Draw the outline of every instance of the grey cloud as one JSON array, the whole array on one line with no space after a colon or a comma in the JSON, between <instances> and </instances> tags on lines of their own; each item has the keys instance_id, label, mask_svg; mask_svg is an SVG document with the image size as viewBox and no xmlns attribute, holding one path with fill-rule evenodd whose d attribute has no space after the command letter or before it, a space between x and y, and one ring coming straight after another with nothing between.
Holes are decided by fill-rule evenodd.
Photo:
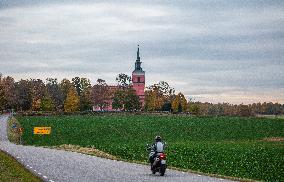
<instances>
[{"instance_id":1,"label":"grey cloud","mask_svg":"<svg viewBox=\"0 0 284 182\"><path fill-rule=\"evenodd\" d=\"M93 82L99 77L104 78L113 85L116 74L122 72L130 74L136 57L136 45L141 44L142 67L146 70L147 85L163 80L167 81L178 90L183 91L188 95L203 96L210 100L210 95L215 97L224 94L235 94L236 99L248 90L254 100L253 92L260 97L259 89L269 89L264 93L273 92L284 88L284 61L284 43L284 24L283 1L221 1L217 0L203 1L196 0L190 1L141 1L137 2L129 1L31 1L26 0L22 1L0 1L0 72L17 77L25 75L40 75L39 72L43 72L44 77L57 73L62 78L65 72L70 77L80 75L88 75ZM279 91L278 97L282 96Z\"/></svg>"}]
</instances>

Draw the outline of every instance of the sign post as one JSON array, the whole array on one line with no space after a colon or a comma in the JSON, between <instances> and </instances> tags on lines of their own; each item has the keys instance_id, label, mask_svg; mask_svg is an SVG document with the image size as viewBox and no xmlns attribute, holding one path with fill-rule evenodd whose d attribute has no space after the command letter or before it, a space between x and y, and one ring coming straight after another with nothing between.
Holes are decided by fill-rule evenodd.
<instances>
[{"instance_id":1,"label":"sign post","mask_svg":"<svg viewBox=\"0 0 284 182\"><path fill-rule=\"evenodd\" d=\"M18 127L18 132L20 136L20 140L19 143L22 144L22 135L24 131L24 128L20 127L19 129Z\"/></svg>"}]
</instances>

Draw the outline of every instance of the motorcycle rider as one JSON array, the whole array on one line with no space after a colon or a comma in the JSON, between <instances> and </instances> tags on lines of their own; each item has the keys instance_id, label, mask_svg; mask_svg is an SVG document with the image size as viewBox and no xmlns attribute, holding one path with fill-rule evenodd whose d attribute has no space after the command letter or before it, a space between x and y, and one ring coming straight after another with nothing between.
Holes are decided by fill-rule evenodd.
<instances>
[{"instance_id":1,"label":"motorcycle rider","mask_svg":"<svg viewBox=\"0 0 284 182\"><path fill-rule=\"evenodd\" d=\"M162 153L164 150L166 146L165 142L163 142L161 137L160 136L156 136L155 138L155 142L151 145L150 149L151 151L149 155L149 160L151 164L151 169L153 166L154 160L158 153Z\"/></svg>"}]
</instances>

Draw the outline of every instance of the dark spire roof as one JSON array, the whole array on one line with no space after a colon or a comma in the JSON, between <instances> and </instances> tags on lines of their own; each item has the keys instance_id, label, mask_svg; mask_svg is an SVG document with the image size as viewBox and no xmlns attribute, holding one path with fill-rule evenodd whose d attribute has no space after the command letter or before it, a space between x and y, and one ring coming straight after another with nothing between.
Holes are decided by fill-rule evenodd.
<instances>
[{"instance_id":1,"label":"dark spire roof","mask_svg":"<svg viewBox=\"0 0 284 182\"><path fill-rule=\"evenodd\" d=\"M136 71L143 72L143 68L142 70L141 65L142 62L140 60L140 54L139 50L139 46L138 44L137 54L137 58L135 64L135 70L134 71L138 72Z\"/></svg>"}]
</instances>

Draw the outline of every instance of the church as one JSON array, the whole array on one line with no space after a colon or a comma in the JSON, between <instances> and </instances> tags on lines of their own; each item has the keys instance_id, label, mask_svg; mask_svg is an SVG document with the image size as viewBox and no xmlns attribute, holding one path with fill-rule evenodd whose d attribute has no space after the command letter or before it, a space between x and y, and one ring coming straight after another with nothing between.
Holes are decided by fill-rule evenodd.
<instances>
[{"instance_id":1,"label":"church","mask_svg":"<svg viewBox=\"0 0 284 182\"><path fill-rule=\"evenodd\" d=\"M136 58L134 71L132 73L132 86L136 93L139 97L140 102L142 106L142 109L145 104L145 71L142 69L141 64L142 63L140 57L139 45L138 44L137 54L137 58ZM112 99L108 100L106 100L106 102L108 106L103 110L107 111L118 111L112 108ZM110 92L114 93L117 88L117 86L108 86L110 91ZM100 108L96 107L93 106L93 111L100 111Z\"/></svg>"},{"instance_id":2,"label":"church","mask_svg":"<svg viewBox=\"0 0 284 182\"><path fill-rule=\"evenodd\" d=\"M142 105L143 108L145 101L145 70L144 72L141 66L141 62L142 63L140 60L139 46L138 44L137 57L135 64L135 68L133 72L132 73L132 77L133 89L135 90L137 95L139 96L140 102Z\"/></svg>"}]
</instances>

